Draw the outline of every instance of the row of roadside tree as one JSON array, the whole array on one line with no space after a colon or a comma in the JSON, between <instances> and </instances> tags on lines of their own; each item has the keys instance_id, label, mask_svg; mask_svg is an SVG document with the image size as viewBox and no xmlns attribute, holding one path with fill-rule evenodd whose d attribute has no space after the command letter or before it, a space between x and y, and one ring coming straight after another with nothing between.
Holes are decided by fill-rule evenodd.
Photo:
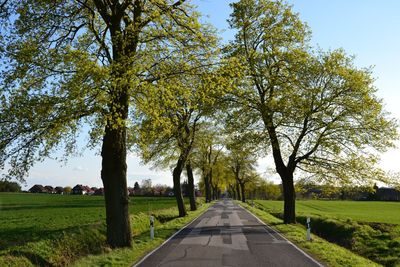
<instances>
[{"instance_id":1,"label":"row of roadside tree","mask_svg":"<svg viewBox=\"0 0 400 267\"><path fill-rule=\"evenodd\" d=\"M196 210L193 170L200 173L207 202L219 194L216 181L221 180L228 190L244 201L251 181L259 179L254 167L258 158L269 155L273 158L274 169L281 179L284 204L284 223L295 223L295 175L333 184L370 183L377 180L391 184L394 180L377 167L379 153L392 146L397 136L397 123L384 111L382 101L377 97L371 70L356 67L353 59L342 50L322 51L310 46L311 31L288 4L280 0L239 0L231 5L229 24L236 34L228 44L222 44L216 30L202 20L195 7L185 0L129 1L3 1L0 12L0 60L9 63L0 69L0 167L8 166L8 177L24 179L35 162L49 158L56 149L63 149L65 157L79 153L79 136L85 135L89 147L99 149L102 157L101 178L104 186L107 223L107 241L110 247L131 246L132 242L128 201L126 156L129 150L139 154L143 160L157 168L170 168L180 217L186 215L181 186L181 174L187 172L190 209Z\"/></svg>"}]
</instances>

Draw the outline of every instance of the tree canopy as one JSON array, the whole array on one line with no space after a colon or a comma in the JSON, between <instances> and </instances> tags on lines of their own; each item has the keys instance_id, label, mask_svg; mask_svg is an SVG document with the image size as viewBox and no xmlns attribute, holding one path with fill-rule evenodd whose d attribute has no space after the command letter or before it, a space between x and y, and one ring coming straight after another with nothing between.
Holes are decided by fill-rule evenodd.
<instances>
[{"instance_id":1,"label":"tree canopy","mask_svg":"<svg viewBox=\"0 0 400 267\"><path fill-rule=\"evenodd\" d=\"M164 167L174 162L173 181L181 216L186 215L180 189L180 176L185 166L193 192L192 166L201 170L208 200L225 186L245 198L245 183L262 184L254 170L257 156L272 153L276 172L281 176L285 207L284 222L295 222L295 201L294 172L330 183L368 183L374 180L389 182L385 173L376 166L379 153L394 145L398 125L383 108L382 100L377 97L371 69L355 67L354 59L341 50L323 51L310 47L311 31L283 0L240 0L233 4L229 24L237 31L235 37L221 52L216 31L209 25L200 22L200 14L184 0L121 0L117 1L95 0L0 0L0 168L8 168L7 176L23 180L34 163L52 156L56 150L63 149L65 158L80 151L78 137L85 134L89 137L87 146L100 149L102 160L101 177L104 185L107 221L107 241L111 247L131 246L131 238L126 176L127 172L126 156L128 150L140 151L143 160ZM225 163L231 167L236 184L232 184L232 176L223 174L226 170ZM223 122L214 115L225 118L225 124L220 127L208 127Z\"/></svg>"},{"instance_id":2,"label":"tree canopy","mask_svg":"<svg viewBox=\"0 0 400 267\"><path fill-rule=\"evenodd\" d=\"M127 141L127 130L136 123L129 116L137 107L137 97L160 78L177 74L173 68L163 72L163 63L172 57L177 58L190 55L196 45L202 45L210 39L203 38L203 27L199 21L199 14L183 0L125 1L84 0L40 1L35 0L19 1L9 0L2 4L1 20L8 20L8 29L1 32L2 48L0 52L1 61L6 63L0 71L0 166L9 165L9 174L22 180L34 162L48 158L56 149L63 148L66 156L78 151L76 139L83 132L88 132L90 137L89 146L96 147L101 143L102 168L101 175L105 190L107 222L107 241L113 247L130 246L131 240L126 183L126 152L129 145Z\"/></svg>"},{"instance_id":3,"label":"tree canopy","mask_svg":"<svg viewBox=\"0 0 400 267\"><path fill-rule=\"evenodd\" d=\"M340 50L325 52L312 50L308 43L310 32L305 24L301 22L297 14L293 13L290 6L281 1L255 0L242 0L232 5L233 9L230 21L231 27L239 30L228 48L229 55L240 58L246 68L246 77L236 93L235 103L236 115L242 123L242 129L248 129L267 135L267 140L263 143L268 145L272 153L277 173L281 176L285 195L285 222L294 222L294 199L293 174L296 169L315 175L320 179L331 182L342 181L370 181L376 179L384 179L384 175L375 167L377 152L381 152L393 145L393 141L397 138L397 124L383 109L381 100L376 97L376 92L370 70L355 67L353 59Z\"/></svg>"}]
</instances>

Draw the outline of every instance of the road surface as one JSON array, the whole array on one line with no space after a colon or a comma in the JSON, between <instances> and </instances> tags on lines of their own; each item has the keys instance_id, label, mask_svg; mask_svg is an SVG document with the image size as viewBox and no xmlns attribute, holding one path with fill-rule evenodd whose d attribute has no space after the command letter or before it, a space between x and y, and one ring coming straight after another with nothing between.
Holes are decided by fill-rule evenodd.
<instances>
[{"instance_id":1,"label":"road surface","mask_svg":"<svg viewBox=\"0 0 400 267\"><path fill-rule=\"evenodd\" d=\"M267 226L258 221L253 215L230 200L223 200L210 207L206 212L177 234L166 243L153 253L145 257L142 261L135 265L139 267L153 267L157 266L168 267L193 267L202 266L206 267L219 266L243 266L247 267L254 266L288 266L292 267L299 266L323 266L317 262Z\"/></svg>"}]
</instances>

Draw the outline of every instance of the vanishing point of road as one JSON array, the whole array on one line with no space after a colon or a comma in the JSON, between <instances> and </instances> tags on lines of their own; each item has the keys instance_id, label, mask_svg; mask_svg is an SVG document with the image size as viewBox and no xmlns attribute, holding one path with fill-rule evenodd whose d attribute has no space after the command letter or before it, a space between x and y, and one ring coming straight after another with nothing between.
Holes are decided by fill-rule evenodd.
<instances>
[{"instance_id":1,"label":"vanishing point of road","mask_svg":"<svg viewBox=\"0 0 400 267\"><path fill-rule=\"evenodd\" d=\"M202 266L206 267L221 266L243 266L247 267L256 266L277 266L288 267L305 266L310 267L322 265L288 241L269 227L262 223L250 213L230 200L223 200L210 207L207 211L154 252L147 256L135 266L140 267L153 267L158 266L163 267L167 266L174 267L193 267Z\"/></svg>"}]
</instances>

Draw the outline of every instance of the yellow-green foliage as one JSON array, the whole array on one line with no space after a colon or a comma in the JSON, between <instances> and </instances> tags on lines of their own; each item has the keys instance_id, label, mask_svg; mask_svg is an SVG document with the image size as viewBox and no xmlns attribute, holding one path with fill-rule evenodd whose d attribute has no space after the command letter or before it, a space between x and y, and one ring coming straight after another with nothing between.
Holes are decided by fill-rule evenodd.
<instances>
[{"instance_id":1,"label":"yellow-green foliage","mask_svg":"<svg viewBox=\"0 0 400 267\"><path fill-rule=\"evenodd\" d=\"M257 132L266 142L258 142L269 152L272 147L276 168L281 176L292 176L297 166L306 173L311 173L312 177L333 183L341 182L350 182L356 180L366 183L376 180L390 182L387 176L377 165L379 153L394 145L394 141L398 137L396 121L384 110L382 102L377 96L371 69L359 68L355 66L353 57L347 55L341 48L326 52L310 48L310 31L307 26L285 1L255 0L241 0L231 4L233 11L229 19L230 26L238 31L228 50L232 56L239 58L244 65L245 77L241 81L241 86L234 90L235 116L231 116L230 127L237 130L241 135L246 131ZM264 131L259 131L261 124Z\"/></svg>"}]
</instances>

